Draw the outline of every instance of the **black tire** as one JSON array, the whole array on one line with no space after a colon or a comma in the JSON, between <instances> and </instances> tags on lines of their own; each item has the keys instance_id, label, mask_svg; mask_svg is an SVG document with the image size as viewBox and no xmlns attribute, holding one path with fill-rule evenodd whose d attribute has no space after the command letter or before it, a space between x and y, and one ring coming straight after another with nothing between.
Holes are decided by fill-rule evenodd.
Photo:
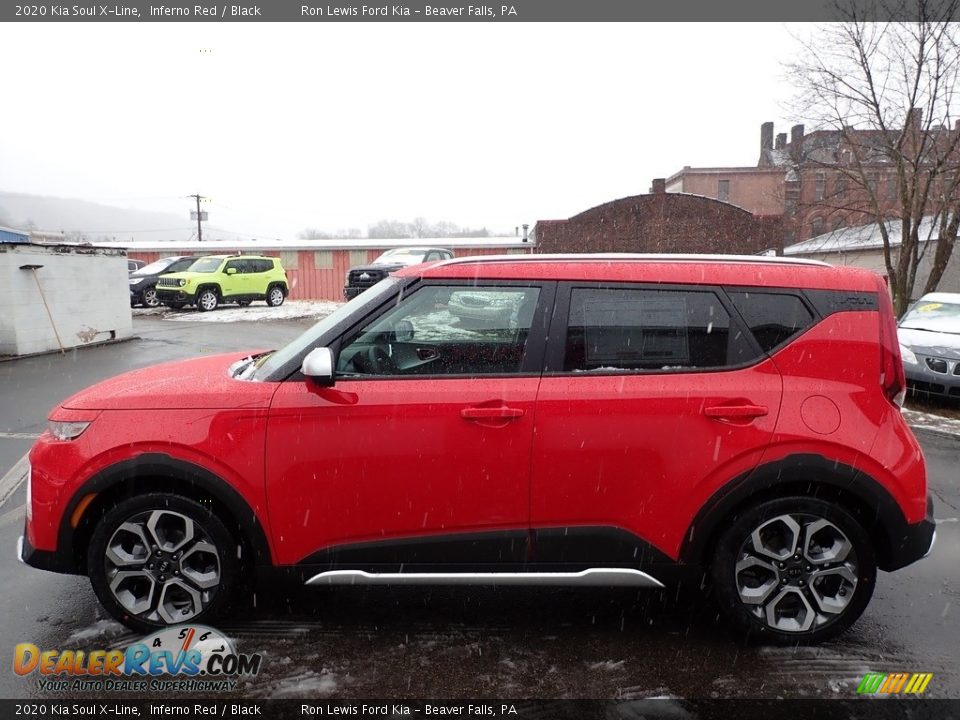
<instances>
[{"instance_id":1,"label":"black tire","mask_svg":"<svg viewBox=\"0 0 960 720\"><path fill-rule=\"evenodd\" d=\"M122 500L106 513L94 527L87 553L87 567L92 586L102 605L117 620L136 631L145 633L180 622L207 622L225 613L232 595L238 586L239 564L237 557L237 541L209 507L173 493L154 492ZM182 540L186 535L186 518L192 523L192 539ZM167 543L166 549L156 544L158 537ZM127 530L132 526L140 529L140 535ZM118 580L118 574L129 571L129 576ZM116 582L116 594L110 586ZM155 532L148 529L152 521ZM124 561L119 564L113 561L118 558Z\"/></svg>"},{"instance_id":2,"label":"black tire","mask_svg":"<svg viewBox=\"0 0 960 720\"><path fill-rule=\"evenodd\" d=\"M861 524L843 507L823 500L797 496L771 500L749 507L730 519L729 528L720 536L710 569L714 595L722 610L749 639L769 644L784 645L815 644L839 635L857 620L869 603L876 581L877 568L873 542ZM764 550L758 552L755 537ZM770 553L787 555L774 559Z\"/></svg>"},{"instance_id":3,"label":"black tire","mask_svg":"<svg viewBox=\"0 0 960 720\"><path fill-rule=\"evenodd\" d=\"M196 301L196 306L198 311L203 312L215 310L219 306L220 299L216 291L212 288L204 288L197 294Z\"/></svg>"},{"instance_id":4,"label":"black tire","mask_svg":"<svg viewBox=\"0 0 960 720\"><path fill-rule=\"evenodd\" d=\"M146 288L142 291L140 296L142 305L146 308L154 308L158 307L162 304L157 296L155 286L151 286Z\"/></svg>"},{"instance_id":5,"label":"black tire","mask_svg":"<svg viewBox=\"0 0 960 720\"><path fill-rule=\"evenodd\" d=\"M282 305L285 299L286 294L283 287L280 285L273 285L268 288L265 299L268 306L275 307Z\"/></svg>"}]
</instances>

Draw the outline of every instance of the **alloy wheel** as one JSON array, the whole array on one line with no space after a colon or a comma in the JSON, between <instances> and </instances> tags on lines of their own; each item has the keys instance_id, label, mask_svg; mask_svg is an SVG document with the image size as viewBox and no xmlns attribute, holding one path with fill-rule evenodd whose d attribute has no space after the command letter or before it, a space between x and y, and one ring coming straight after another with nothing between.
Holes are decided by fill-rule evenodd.
<instances>
[{"instance_id":1,"label":"alloy wheel","mask_svg":"<svg viewBox=\"0 0 960 720\"><path fill-rule=\"evenodd\" d=\"M734 570L736 589L740 599L753 615L772 629L786 633L803 633L834 622L843 614L853 598L858 584L858 559L853 543L834 523L811 514L792 513L779 515L760 524L744 540L739 550Z\"/></svg>"},{"instance_id":2,"label":"alloy wheel","mask_svg":"<svg viewBox=\"0 0 960 720\"><path fill-rule=\"evenodd\" d=\"M151 308L157 307L161 304L157 296L156 288L150 287L142 292L142 298L144 306Z\"/></svg>"},{"instance_id":3,"label":"alloy wheel","mask_svg":"<svg viewBox=\"0 0 960 720\"><path fill-rule=\"evenodd\" d=\"M132 615L149 622L171 624L187 621L199 614L211 603L219 588L221 577L221 561L217 547L200 524L183 514L169 510L158 509L137 513L117 527L107 543L103 559L107 584L112 595L121 606Z\"/></svg>"}]
</instances>

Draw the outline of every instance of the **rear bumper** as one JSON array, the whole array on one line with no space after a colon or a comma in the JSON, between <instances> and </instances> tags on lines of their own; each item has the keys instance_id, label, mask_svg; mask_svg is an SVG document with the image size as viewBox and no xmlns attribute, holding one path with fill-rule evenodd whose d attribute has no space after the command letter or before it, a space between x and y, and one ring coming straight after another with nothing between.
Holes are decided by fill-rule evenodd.
<instances>
[{"instance_id":1,"label":"rear bumper","mask_svg":"<svg viewBox=\"0 0 960 720\"><path fill-rule=\"evenodd\" d=\"M889 562L883 569L889 571L897 570L913 563L927 556L932 550L935 541L936 531L936 523L933 517L933 499L928 494L927 505L927 517L918 523L910 525L904 525L898 532L890 534L891 544Z\"/></svg>"}]
</instances>

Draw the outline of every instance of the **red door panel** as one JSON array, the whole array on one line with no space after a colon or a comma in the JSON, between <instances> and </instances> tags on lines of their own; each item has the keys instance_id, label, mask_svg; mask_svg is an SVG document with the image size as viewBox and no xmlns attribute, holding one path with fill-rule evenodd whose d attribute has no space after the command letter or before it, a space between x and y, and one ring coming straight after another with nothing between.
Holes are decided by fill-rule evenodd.
<instances>
[{"instance_id":1,"label":"red door panel","mask_svg":"<svg viewBox=\"0 0 960 720\"><path fill-rule=\"evenodd\" d=\"M457 378L339 380L334 388L323 389L296 381L284 382L274 397L267 432L267 492L278 563L297 563L315 552L336 544L484 530L527 528L529 511L529 472L534 407L539 377L469 379Z\"/></svg>"},{"instance_id":2,"label":"red door panel","mask_svg":"<svg viewBox=\"0 0 960 720\"><path fill-rule=\"evenodd\" d=\"M771 360L748 369L704 373L597 375L578 374L543 378L539 391L531 486L531 523L533 527L601 525L627 529L676 559L683 536L701 504L724 483L757 465L775 427L780 405L782 381Z\"/></svg>"}]
</instances>

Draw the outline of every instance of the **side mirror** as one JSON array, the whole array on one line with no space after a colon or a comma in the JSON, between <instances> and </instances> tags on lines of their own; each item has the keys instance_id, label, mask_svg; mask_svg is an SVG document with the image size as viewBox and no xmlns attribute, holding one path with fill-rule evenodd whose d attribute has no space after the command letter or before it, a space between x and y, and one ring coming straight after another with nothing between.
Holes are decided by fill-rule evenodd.
<instances>
[{"instance_id":1,"label":"side mirror","mask_svg":"<svg viewBox=\"0 0 960 720\"><path fill-rule=\"evenodd\" d=\"M304 359L301 369L302 374L317 384L323 387L330 387L334 385L335 381L333 369L333 353L328 347L321 347L313 349Z\"/></svg>"},{"instance_id":2,"label":"side mirror","mask_svg":"<svg viewBox=\"0 0 960 720\"><path fill-rule=\"evenodd\" d=\"M230 267L225 270L226 274L231 275L233 275L237 273L237 269L234 267Z\"/></svg>"}]
</instances>

